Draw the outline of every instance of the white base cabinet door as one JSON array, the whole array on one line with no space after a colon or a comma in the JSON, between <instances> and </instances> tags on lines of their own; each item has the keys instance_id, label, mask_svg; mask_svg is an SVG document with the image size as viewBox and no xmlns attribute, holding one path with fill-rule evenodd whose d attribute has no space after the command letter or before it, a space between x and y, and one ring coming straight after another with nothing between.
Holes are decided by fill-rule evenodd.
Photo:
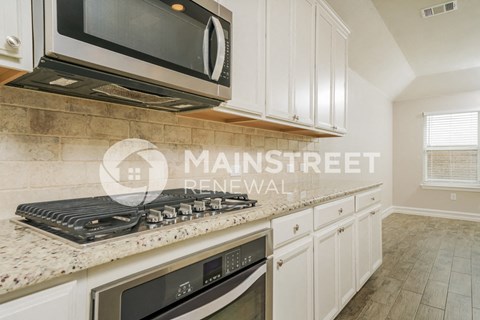
<instances>
[{"instance_id":1,"label":"white base cabinet door","mask_svg":"<svg viewBox=\"0 0 480 320\"><path fill-rule=\"evenodd\" d=\"M356 216L357 224L357 231L356 235L357 241L357 258L356 262L357 282L357 292L363 286L372 274L372 268L371 264L372 258L372 249L371 242L372 236L371 215L369 211L364 211Z\"/></svg>"},{"instance_id":2,"label":"white base cabinet door","mask_svg":"<svg viewBox=\"0 0 480 320\"><path fill-rule=\"evenodd\" d=\"M86 315L83 314L84 298L86 292L82 291L78 291L77 285L77 280L50 288L21 298L4 303L0 305L0 320L26 320L30 319L47 320L76 320L85 319Z\"/></svg>"},{"instance_id":3,"label":"white base cabinet door","mask_svg":"<svg viewBox=\"0 0 480 320\"><path fill-rule=\"evenodd\" d=\"M340 232L338 235L338 245L337 250L339 258L339 283L340 305L340 310L344 307L356 293L355 272L355 233L354 226L355 220L353 217L340 224Z\"/></svg>"},{"instance_id":4,"label":"white base cabinet door","mask_svg":"<svg viewBox=\"0 0 480 320\"><path fill-rule=\"evenodd\" d=\"M309 320L313 319L313 286L314 282L313 275L313 247L312 236L304 238L279 249L275 250L273 265L273 319L278 320L289 320L296 319Z\"/></svg>"},{"instance_id":5,"label":"white base cabinet door","mask_svg":"<svg viewBox=\"0 0 480 320\"><path fill-rule=\"evenodd\" d=\"M376 271L381 265L383 260L382 247L382 219L379 205L371 210L370 214L372 223L372 273Z\"/></svg>"}]
</instances>

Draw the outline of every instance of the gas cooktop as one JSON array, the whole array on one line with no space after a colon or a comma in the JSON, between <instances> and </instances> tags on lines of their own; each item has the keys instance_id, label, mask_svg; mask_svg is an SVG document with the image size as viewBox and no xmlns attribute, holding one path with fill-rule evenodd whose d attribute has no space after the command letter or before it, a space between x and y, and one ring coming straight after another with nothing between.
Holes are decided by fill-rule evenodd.
<instances>
[{"instance_id":1,"label":"gas cooktop","mask_svg":"<svg viewBox=\"0 0 480 320\"><path fill-rule=\"evenodd\" d=\"M256 206L257 200L250 200L246 194L209 191L190 189L172 189L163 191L152 203L133 206L122 205L108 196L22 204L17 207L16 214L24 218L14 221L55 235L79 245L89 244L121 236L181 223ZM126 194L114 197L123 199L122 203L126 203L129 198L139 196L135 194Z\"/></svg>"}]
</instances>

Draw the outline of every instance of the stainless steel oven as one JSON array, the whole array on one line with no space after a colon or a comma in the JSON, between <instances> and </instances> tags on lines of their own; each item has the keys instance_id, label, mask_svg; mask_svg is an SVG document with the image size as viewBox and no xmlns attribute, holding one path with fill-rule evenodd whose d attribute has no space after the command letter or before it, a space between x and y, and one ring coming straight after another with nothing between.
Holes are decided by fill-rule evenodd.
<instances>
[{"instance_id":1,"label":"stainless steel oven","mask_svg":"<svg viewBox=\"0 0 480 320\"><path fill-rule=\"evenodd\" d=\"M183 101L178 103L156 99L151 95L179 96L183 99L196 101L195 96L205 98L192 106L196 108L214 106L231 98L230 58L231 54L232 13L214 0L37 0L33 2L35 71L12 84L14 85L114 102L128 101L134 104L144 103L152 107L166 102L164 109L183 111L193 108ZM156 86L169 90L160 90Z\"/></svg>"},{"instance_id":2,"label":"stainless steel oven","mask_svg":"<svg viewBox=\"0 0 480 320\"><path fill-rule=\"evenodd\" d=\"M271 230L264 230L184 258L171 263L97 288L92 291L92 319L97 320L126 320L149 319L161 320L180 319L190 320L201 319L224 319L251 320L272 319L272 259Z\"/></svg>"}]
</instances>

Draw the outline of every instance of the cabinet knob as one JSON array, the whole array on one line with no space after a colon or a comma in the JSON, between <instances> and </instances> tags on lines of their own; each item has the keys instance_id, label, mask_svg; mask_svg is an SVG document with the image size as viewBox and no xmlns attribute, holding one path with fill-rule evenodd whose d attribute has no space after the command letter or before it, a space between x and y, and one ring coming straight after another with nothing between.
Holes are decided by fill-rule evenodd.
<instances>
[{"instance_id":1,"label":"cabinet knob","mask_svg":"<svg viewBox=\"0 0 480 320\"><path fill-rule=\"evenodd\" d=\"M294 233L295 233L299 231L300 226L297 224L293 227Z\"/></svg>"},{"instance_id":2,"label":"cabinet knob","mask_svg":"<svg viewBox=\"0 0 480 320\"><path fill-rule=\"evenodd\" d=\"M299 120L299 116L297 115L293 115L293 120L298 121Z\"/></svg>"},{"instance_id":3,"label":"cabinet knob","mask_svg":"<svg viewBox=\"0 0 480 320\"><path fill-rule=\"evenodd\" d=\"M343 208L340 208L338 211L338 212L340 216L343 212Z\"/></svg>"},{"instance_id":4,"label":"cabinet knob","mask_svg":"<svg viewBox=\"0 0 480 320\"><path fill-rule=\"evenodd\" d=\"M21 43L20 39L18 37L14 36L7 36L6 39L6 43L12 48L16 49L20 47Z\"/></svg>"},{"instance_id":5,"label":"cabinet knob","mask_svg":"<svg viewBox=\"0 0 480 320\"><path fill-rule=\"evenodd\" d=\"M372 197L371 200L374 201L375 201L375 197Z\"/></svg>"},{"instance_id":6,"label":"cabinet knob","mask_svg":"<svg viewBox=\"0 0 480 320\"><path fill-rule=\"evenodd\" d=\"M282 267L284 263L285 262L281 259L277 262L277 266L280 267Z\"/></svg>"},{"instance_id":7,"label":"cabinet knob","mask_svg":"<svg viewBox=\"0 0 480 320\"><path fill-rule=\"evenodd\" d=\"M375 215L376 213L377 212L373 211L372 210L371 215Z\"/></svg>"},{"instance_id":8,"label":"cabinet knob","mask_svg":"<svg viewBox=\"0 0 480 320\"><path fill-rule=\"evenodd\" d=\"M339 128L337 126L333 126L332 128L333 130L337 130Z\"/></svg>"},{"instance_id":9,"label":"cabinet knob","mask_svg":"<svg viewBox=\"0 0 480 320\"><path fill-rule=\"evenodd\" d=\"M340 233L344 232L344 227L338 229L338 233Z\"/></svg>"}]
</instances>

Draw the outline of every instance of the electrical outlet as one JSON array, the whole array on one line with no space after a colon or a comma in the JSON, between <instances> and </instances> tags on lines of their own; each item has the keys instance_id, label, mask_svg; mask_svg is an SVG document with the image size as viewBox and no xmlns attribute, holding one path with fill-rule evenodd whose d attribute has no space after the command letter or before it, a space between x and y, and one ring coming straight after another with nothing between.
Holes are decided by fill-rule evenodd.
<instances>
[{"instance_id":1,"label":"electrical outlet","mask_svg":"<svg viewBox=\"0 0 480 320\"><path fill-rule=\"evenodd\" d=\"M452 193L450 194L450 198L452 201L456 201L457 200L456 193Z\"/></svg>"}]
</instances>

